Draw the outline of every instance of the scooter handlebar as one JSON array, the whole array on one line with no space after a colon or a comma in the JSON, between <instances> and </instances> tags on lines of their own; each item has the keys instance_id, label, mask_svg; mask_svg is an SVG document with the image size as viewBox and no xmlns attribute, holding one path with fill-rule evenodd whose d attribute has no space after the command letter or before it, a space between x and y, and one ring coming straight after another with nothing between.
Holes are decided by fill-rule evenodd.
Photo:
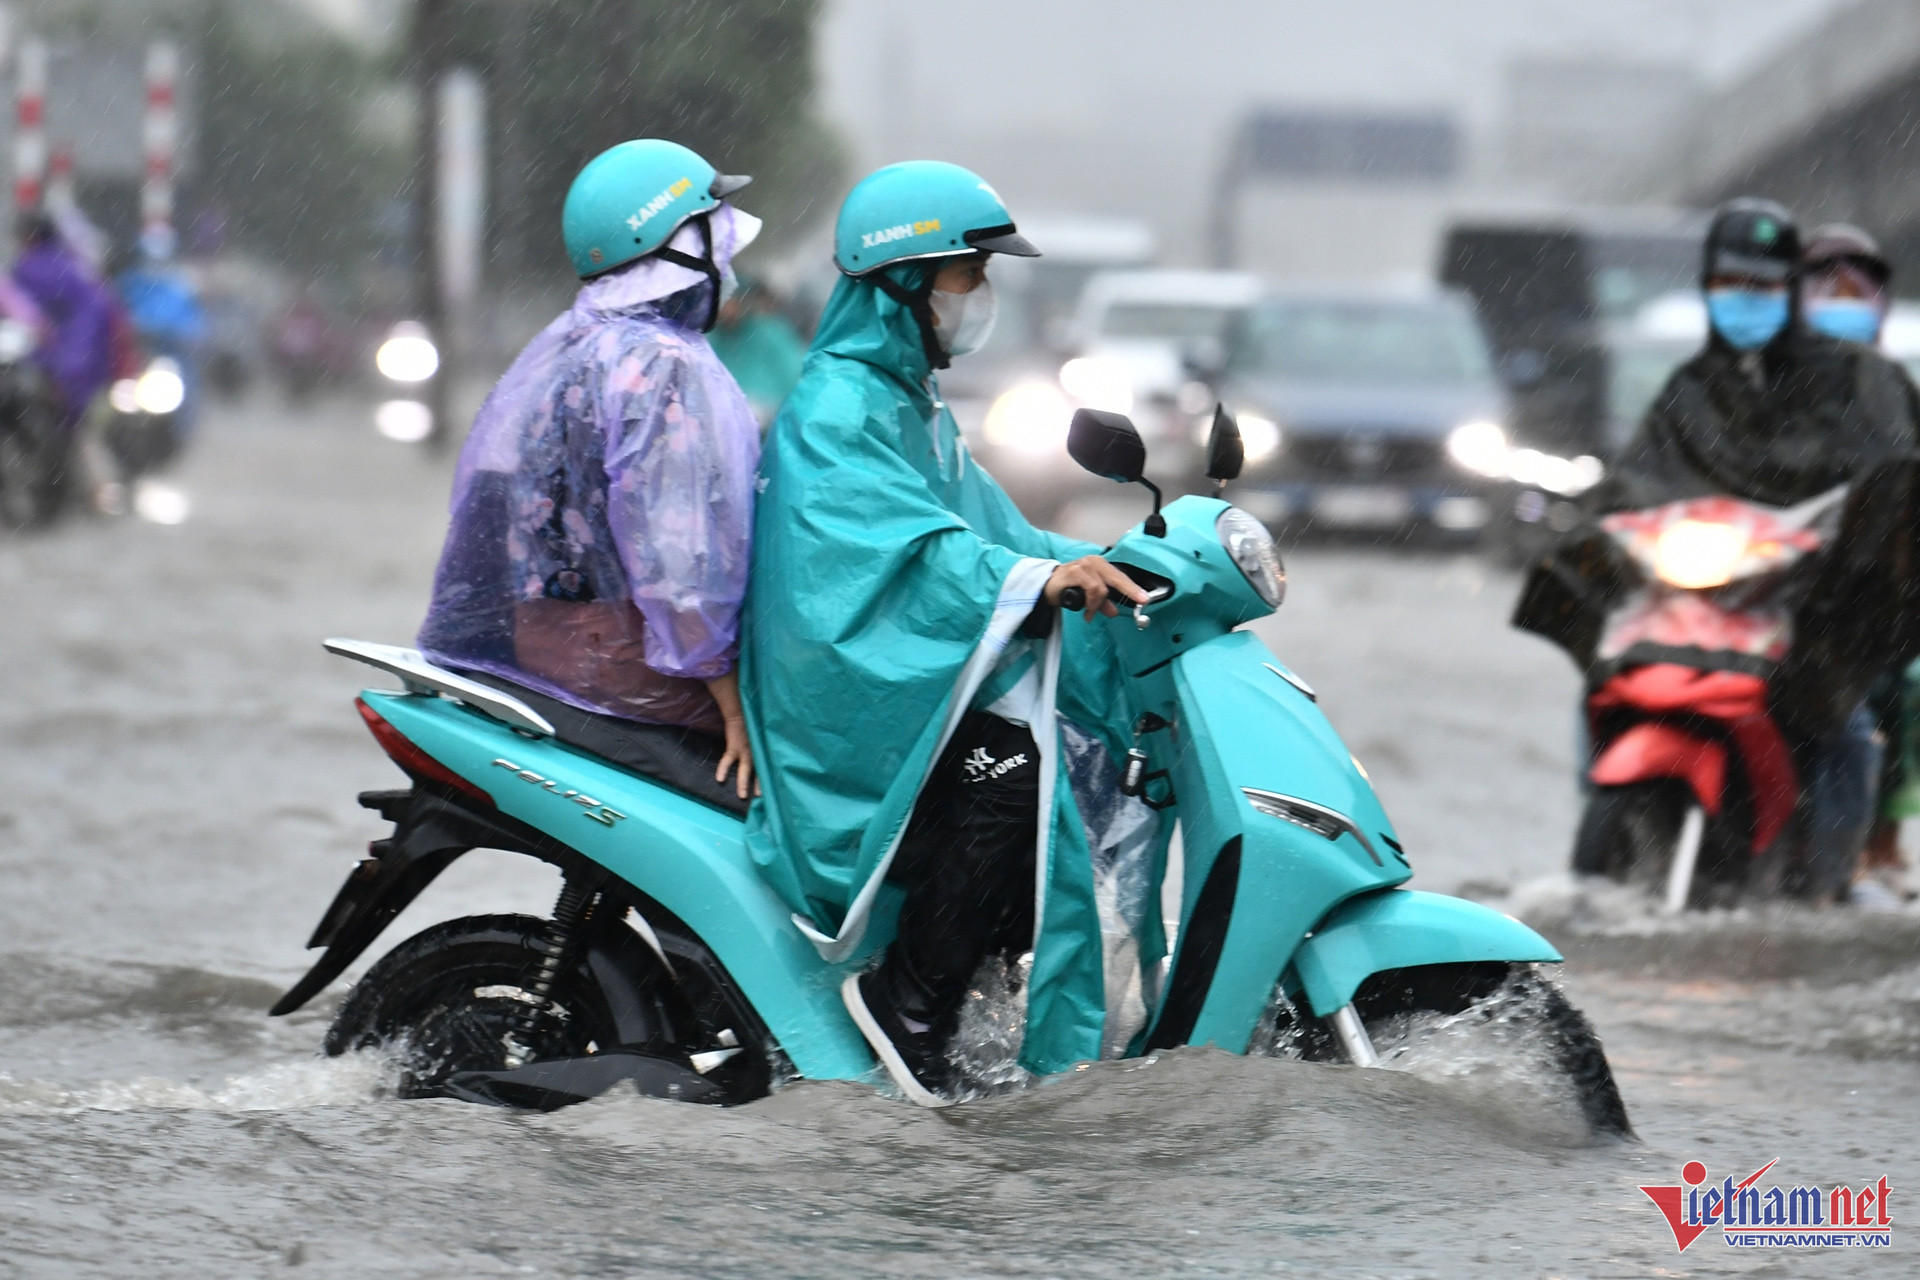
<instances>
[{"instance_id":1,"label":"scooter handlebar","mask_svg":"<svg viewBox=\"0 0 1920 1280\"><path fill-rule=\"evenodd\" d=\"M1062 590L1058 606L1065 612L1083 612L1087 606L1087 599L1085 589L1078 586L1070 586Z\"/></svg>"}]
</instances>

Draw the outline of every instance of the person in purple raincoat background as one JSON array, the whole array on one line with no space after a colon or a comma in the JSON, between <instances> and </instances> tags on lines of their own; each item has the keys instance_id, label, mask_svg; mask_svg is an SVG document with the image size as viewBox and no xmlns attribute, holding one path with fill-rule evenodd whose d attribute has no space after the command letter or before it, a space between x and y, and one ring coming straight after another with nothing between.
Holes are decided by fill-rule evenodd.
<instances>
[{"instance_id":1,"label":"person in purple raincoat background","mask_svg":"<svg viewBox=\"0 0 1920 1280\"><path fill-rule=\"evenodd\" d=\"M735 676L740 609L746 586L760 430L746 397L707 343L733 256L757 234L760 222L721 200L745 181L720 176L685 147L649 141L624 143L588 165L568 199L568 246L584 282L574 304L523 350L483 404L464 447L454 481L449 530L418 645L432 661L499 677L582 711L721 736L717 780L736 770L739 800L752 792L753 768ZM603 209L594 237L575 226L584 188Z\"/></svg>"},{"instance_id":2,"label":"person in purple raincoat background","mask_svg":"<svg viewBox=\"0 0 1920 1280\"><path fill-rule=\"evenodd\" d=\"M36 357L60 398L66 425L70 431L78 425L95 396L105 389L113 374L113 298L95 271L62 239L52 219L43 214L29 214L20 221L19 236L22 249L12 268L12 281L32 300L46 323Z\"/></svg>"}]
</instances>

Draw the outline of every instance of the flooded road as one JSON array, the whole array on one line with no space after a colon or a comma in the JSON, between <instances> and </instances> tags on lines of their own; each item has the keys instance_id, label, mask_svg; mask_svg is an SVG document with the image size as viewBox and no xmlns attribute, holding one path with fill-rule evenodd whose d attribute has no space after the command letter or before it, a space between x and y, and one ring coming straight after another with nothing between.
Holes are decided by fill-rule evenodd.
<instances>
[{"instance_id":1,"label":"flooded road","mask_svg":"<svg viewBox=\"0 0 1920 1280\"><path fill-rule=\"evenodd\" d=\"M353 795L397 780L350 710L365 671L320 652L327 634L405 642L416 626L442 529L446 469L375 437L357 412L228 414L210 424L177 482L193 503L186 523L86 522L0 548L0 650L8 658L0 746L0 1276L473 1275L1645 1277L1911 1274L1912 1247L1898 1225L1892 1251L1739 1253L1707 1237L1682 1254L1638 1185L1673 1183L1691 1158L1736 1181L1777 1156L1779 1184L1891 1181L1896 1224L1920 1178L1920 918L1761 910L1675 925L1556 886L1576 813L1571 775L1574 675L1561 654L1503 627L1515 582L1467 558L1319 551L1292 557L1289 603L1262 633L1307 680L1381 789L1424 888L1468 892L1535 919L1570 956L1565 985L1603 1035L1641 1141L1592 1145L1504 1082L1440 1055L1374 1072L1193 1051L1096 1066L1008 1097L927 1114L849 1084L804 1084L725 1113L627 1096L542 1117L384 1096L385 1063L316 1057L340 984L299 1016L269 1021L263 1010L306 966L301 946L345 870L384 829ZM546 869L476 853L398 920L374 953L437 919L483 911L547 911L555 884Z\"/></svg>"}]
</instances>

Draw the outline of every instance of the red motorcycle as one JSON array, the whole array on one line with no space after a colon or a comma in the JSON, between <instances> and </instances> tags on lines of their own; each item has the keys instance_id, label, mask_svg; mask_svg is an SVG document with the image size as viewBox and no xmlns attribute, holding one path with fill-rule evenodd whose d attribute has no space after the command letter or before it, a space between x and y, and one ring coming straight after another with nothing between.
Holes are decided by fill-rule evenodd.
<instances>
[{"instance_id":1,"label":"red motorcycle","mask_svg":"<svg viewBox=\"0 0 1920 1280\"><path fill-rule=\"evenodd\" d=\"M1640 885L1658 893L1667 912L1728 901L1750 887L1759 867L1776 880L1808 852L1794 820L1803 789L1795 750L1773 707L1772 682L1793 649L1797 616L1822 552L1838 532L1848 492L1843 486L1792 508L1775 508L1724 497L1696 498L1605 517L1599 526L1636 578L1623 583L1603 621L1591 658L1586 720L1593 749L1587 778L1592 787L1574 849L1573 870Z\"/></svg>"},{"instance_id":2,"label":"red motorcycle","mask_svg":"<svg viewBox=\"0 0 1920 1280\"><path fill-rule=\"evenodd\" d=\"M1592 745L1589 799L1574 847L1573 870L1644 886L1672 911L1730 903L1751 894L1827 899L1843 894L1872 816L1878 747L1864 701L1875 683L1920 656L1920 458L1893 457L1794 507L1723 498L1647 498L1639 506L1581 525L1530 570L1512 621L1564 648L1587 675L1586 724ZM1609 489L1658 494L1662 481L1643 477L1610 482Z\"/></svg>"}]
</instances>

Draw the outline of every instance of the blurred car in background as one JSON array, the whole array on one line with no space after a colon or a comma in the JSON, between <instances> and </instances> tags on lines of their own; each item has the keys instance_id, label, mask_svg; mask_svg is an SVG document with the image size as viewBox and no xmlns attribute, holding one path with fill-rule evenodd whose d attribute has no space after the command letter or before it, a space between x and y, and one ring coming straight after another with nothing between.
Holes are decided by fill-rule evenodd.
<instances>
[{"instance_id":1,"label":"blurred car in background","mask_svg":"<svg viewBox=\"0 0 1920 1280\"><path fill-rule=\"evenodd\" d=\"M1605 469L1632 438L1651 404L1674 371L1700 350L1708 331L1704 300L1697 289L1682 289L1648 300L1629 318L1608 323L1604 331L1605 407L1593 453L1577 460L1576 467L1532 471L1521 465L1510 501L1502 511L1497 531L1502 556L1515 567L1532 562L1580 521L1584 512L1576 498L1605 475Z\"/></svg>"},{"instance_id":2,"label":"blurred car in background","mask_svg":"<svg viewBox=\"0 0 1920 1280\"><path fill-rule=\"evenodd\" d=\"M1690 210L1592 209L1545 217L1523 216L1462 219L1448 229L1438 271L1442 284L1465 291L1471 298L1514 406L1507 426L1513 444L1561 457L1603 456L1610 424L1610 339L1655 300L1697 286L1705 216Z\"/></svg>"},{"instance_id":3,"label":"blurred car in background","mask_svg":"<svg viewBox=\"0 0 1920 1280\"><path fill-rule=\"evenodd\" d=\"M1232 327L1262 291L1257 278L1239 272L1139 270L1102 272L1089 277L1071 317L1054 326L1058 342L1033 342L1026 350L1045 356L1026 360L980 412L969 441L981 460L1036 523L1051 524L1067 504L1086 494L1110 496L1107 486L1062 465L1068 424L1075 408L1088 407L1129 414L1152 450L1156 479L1174 493L1198 476L1200 458L1193 425L1213 408L1211 377L1217 374Z\"/></svg>"},{"instance_id":4,"label":"blurred car in background","mask_svg":"<svg viewBox=\"0 0 1920 1280\"><path fill-rule=\"evenodd\" d=\"M1056 388L1059 365L1072 354L1072 316L1088 279L1101 271L1137 267L1152 261L1157 249L1151 228L1137 219L1094 215L1054 215L1021 219L1021 232L1043 252L1039 259L997 258L990 271L998 301L998 322L985 348L957 360L940 378L941 391L974 453L1036 524L1051 525L1075 492L1094 490L1079 468L1064 464L1064 439L1069 408L1055 427L1050 420L1056 406L1040 388ZM1008 443L1004 420L1007 407L1025 411L1014 416L1041 424L1037 437ZM991 444L984 435L989 412L1011 394L996 422L1002 443Z\"/></svg>"},{"instance_id":5,"label":"blurred car in background","mask_svg":"<svg viewBox=\"0 0 1920 1280\"><path fill-rule=\"evenodd\" d=\"M1402 535L1426 530L1454 539L1476 539L1490 523L1508 487L1513 453L1506 426L1510 403L1469 303L1453 293L1369 293L1346 287L1273 293L1251 309L1232 336L1221 381L1221 397L1239 421L1248 461L1229 499L1284 533L1347 532Z\"/></svg>"}]
</instances>

